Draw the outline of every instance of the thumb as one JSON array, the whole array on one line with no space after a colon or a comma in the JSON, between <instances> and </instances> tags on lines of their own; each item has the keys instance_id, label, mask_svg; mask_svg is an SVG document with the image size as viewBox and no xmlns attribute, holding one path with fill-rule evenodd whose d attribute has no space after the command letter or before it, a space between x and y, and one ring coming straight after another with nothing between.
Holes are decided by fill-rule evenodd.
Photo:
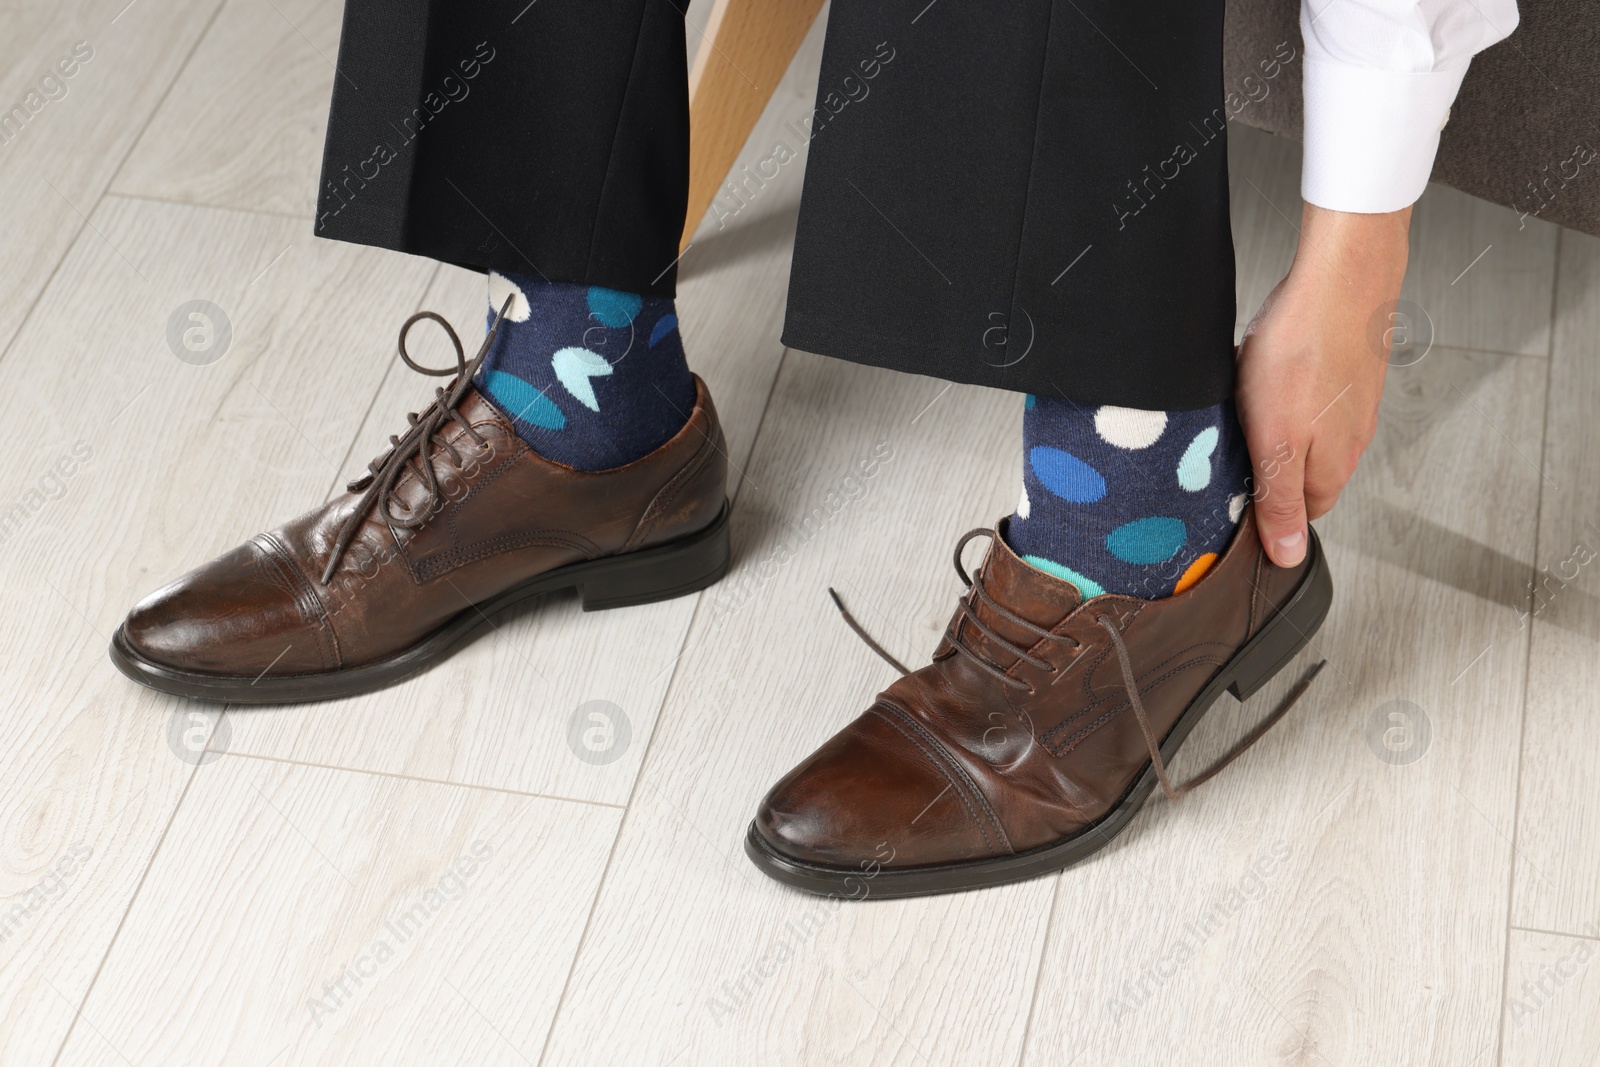
<instances>
[{"instance_id":1,"label":"thumb","mask_svg":"<svg viewBox=\"0 0 1600 1067\"><path fill-rule=\"evenodd\" d=\"M1269 558L1279 567L1294 567L1304 559L1307 547L1307 516L1304 487L1306 457L1303 445L1291 445L1285 438L1278 438L1273 444L1262 447L1252 442L1251 451L1255 467L1254 504L1260 539Z\"/></svg>"}]
</instances>

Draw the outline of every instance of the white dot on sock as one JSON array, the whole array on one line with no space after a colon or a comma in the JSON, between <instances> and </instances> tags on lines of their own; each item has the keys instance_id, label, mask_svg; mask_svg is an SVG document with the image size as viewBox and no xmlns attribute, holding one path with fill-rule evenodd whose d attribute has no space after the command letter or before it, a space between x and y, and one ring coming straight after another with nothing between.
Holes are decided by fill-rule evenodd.
<instances>
[{"instance_id":1,"label":"white dot on sock","mask_svg":"<svg viewBox=\"0 0 1600 1067\"><path fill-rule=\"evenodd\" d=\"M515 284L498 272L490 271L488 275L488 294L490 314L497 313L509 295L514 297L505 317L514 322L527 322L532 311L525 296Z\"/></svg>"},{"instance_id":2,"label":"white dot on sock","mask_svg":"<svg viewBox=\"0 0 1600 1067\"><path fill-rule=\"evenodd\" d=\"M1023 520L1028 518L1031 510L1031 506L1025 484L1022 489L1021 497L1016 509L1016 515Z\"/></svg>"},{"instance_id":3,"label":"white dot on sock","mask_svg":"<svg viewBox=\"0 0 1600 1067\"><path fill-rule=\"evenodd\" d=\"M1095 413L1095 428L1100 437L1111 445L1130 450L1143 449L1155 443L1164 430L1167 423L1167 412L1111 406L1102 406Z\"/></svg>"},{"instance_id":4,"label":"white dot on sock","mask_svg":"<svg viewBox=\"0 0 1600 1067\"><path fill-rule=\"evenodd\" d=\"M1243 493L1238 493L1229 498L1228 505L1228 513L1230 522L1237 523L1241 517L1247 498L1247 494Z\"/></svg>"}]
</instances>

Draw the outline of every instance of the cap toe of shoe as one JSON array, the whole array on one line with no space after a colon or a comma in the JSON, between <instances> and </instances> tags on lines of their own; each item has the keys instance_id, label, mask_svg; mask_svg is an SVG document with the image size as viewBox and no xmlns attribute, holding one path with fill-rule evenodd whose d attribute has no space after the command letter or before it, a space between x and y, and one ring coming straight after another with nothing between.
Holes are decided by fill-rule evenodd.
<instances>
[{"instance_id":1,"label":"cap toe of shoe","mask_svg":"<svg viewBox=\"0 0 1600 1067\"><path fill-rule=\"evenodd\" d=\"M141 600L124 620L117 637L125 652L152 665L187 672L233 676L258 674L270 668L283 674L323 669L326 660L315 627L307 618L307 605L285 564L254 540L181 577Z\"/></svg>"},{"instance_id":2,"label":"cap toe of shoe","mask_svg":"<svg viewBox=\"0 0 1600 1067\"><path fill-rule=\"evenodd\" d=\"M950 779L924 740L914 742L891 717L895 713L872 709L836 735L771 788L758 810L753 826L767 847L780 856L809 865L863 870L963 861L995 851L978 822L967 790Z\"/></svg>"}]
</instances>

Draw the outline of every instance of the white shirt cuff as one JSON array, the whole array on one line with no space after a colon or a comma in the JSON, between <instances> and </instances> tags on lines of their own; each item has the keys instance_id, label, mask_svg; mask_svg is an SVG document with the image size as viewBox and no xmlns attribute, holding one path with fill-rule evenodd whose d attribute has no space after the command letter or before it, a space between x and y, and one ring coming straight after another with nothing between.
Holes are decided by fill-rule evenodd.
<instances>
[{"instance_id":1,"label":"white shirt cuff","mask_svg":"<svg viewBox=\"0 0 1600 1067\"><path fill-rule=\"evenodd\" d=\"M1442 130L1467 68L1426 73L1401 73L1357 67L1307 54L1303 71L1305 132L1302 199L1326 209L1358 213L1387 213L1405 208L1419 199L1428 181Z\"/></svg>"}]
</instances>

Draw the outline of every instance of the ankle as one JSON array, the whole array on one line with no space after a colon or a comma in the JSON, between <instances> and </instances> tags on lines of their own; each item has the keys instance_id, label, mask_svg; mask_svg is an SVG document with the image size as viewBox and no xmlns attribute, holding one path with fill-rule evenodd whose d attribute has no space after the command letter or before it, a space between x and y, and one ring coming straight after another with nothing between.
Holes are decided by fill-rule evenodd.
<instances>
[{"instance_id":1,"label":"ankle","mask_svg":"<svg viewBox=\"0 0 1600 1067\"><path fill-rule=\"evenodd\" d=\"M1007 542L1030 565L1076 585L1087 599L1105 592L1154 600L1183 592L1207 572L1231 540L1248 497L1249 455L1231 401L1198 410L1165 412L1113 407L1085 407L1069 401L1028 397L1024 418L1024 491L1008 529Z\"/></svg>"},{"instance_id":2,"label":"ankle","mask_svg":"<svg viewBox=\"0 0 1600 1067\"><path fill-rule=\"evenodd\" d=\"M490 321L505 306L505 319L484 363L478 385L512 422L520 437L543 457L582 470L608 469L636 460L663 444L685 425L695 405L695 385L682 350L674 301L578 283L551 281L532 275L490 273Z\"/></svg>"}]
</instances>

